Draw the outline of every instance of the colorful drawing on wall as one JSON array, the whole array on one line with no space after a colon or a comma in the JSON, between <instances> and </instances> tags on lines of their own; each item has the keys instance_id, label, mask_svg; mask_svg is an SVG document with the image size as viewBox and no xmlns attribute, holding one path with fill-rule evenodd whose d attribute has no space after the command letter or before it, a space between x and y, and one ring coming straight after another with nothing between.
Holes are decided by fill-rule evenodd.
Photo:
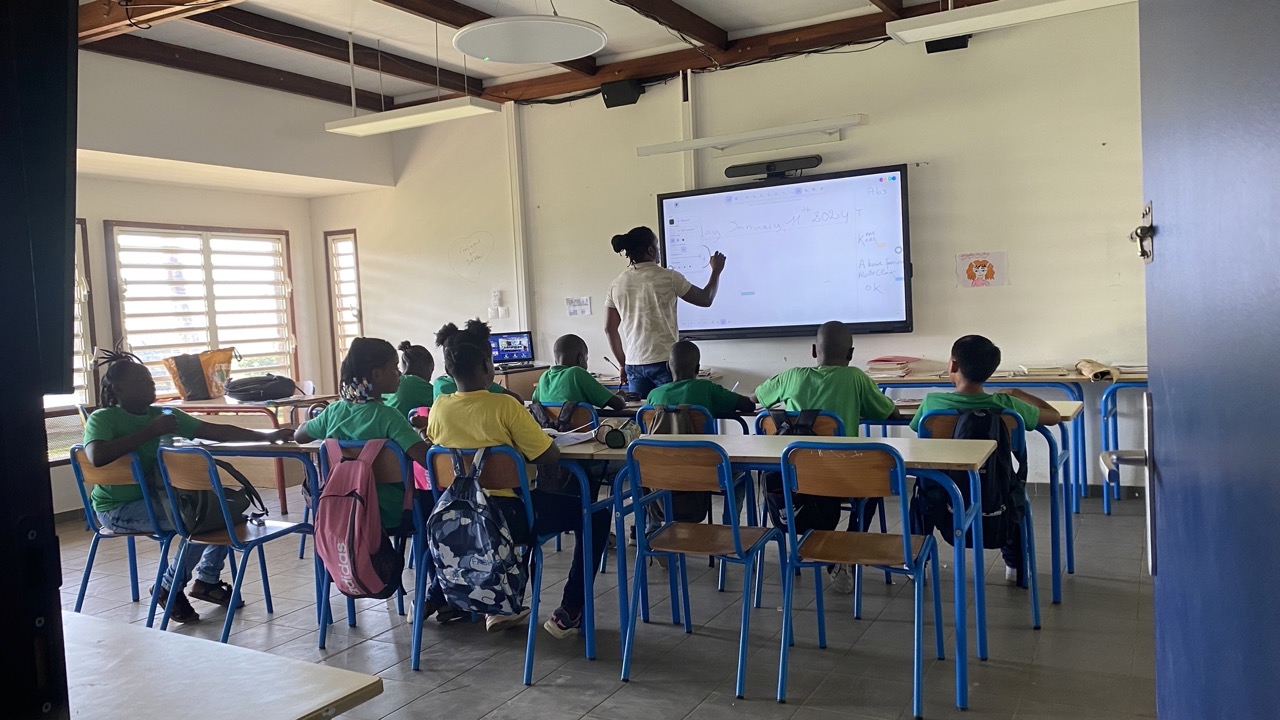
<instances>
[{"instance_id":1,"label":"colorful drawing on wall","mask_svg":"<svg viewBox=\"0 0 1280 720\"><path fill-rule=\"evenodd\" d=\"M1000 286L1008 285L1008 268L1005 252L960 253L956 257L956 278L958 287L969 288Z\"/></svg>"}]
</instances>

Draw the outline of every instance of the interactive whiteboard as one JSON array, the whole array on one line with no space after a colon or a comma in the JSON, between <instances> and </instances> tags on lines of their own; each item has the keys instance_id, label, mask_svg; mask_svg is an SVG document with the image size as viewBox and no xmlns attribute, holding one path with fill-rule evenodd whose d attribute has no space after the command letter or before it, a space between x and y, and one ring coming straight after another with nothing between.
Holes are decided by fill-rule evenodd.
<instances>
[{"instance_id":1,"label":"interactive whiteboard","mask_svg":"<svg viewBox=\"0 0 1280 720\"><path fill-rule=\"evenodd\" d=\"M677 308L681 338L733 338L808 335L825 321L838 320L849 324L856 333L912 331L906 165L899 165L658 196L664 264L700 286L709 278L709 258L716 250L728 256L716 299L711 308L698 308L682 301Z\"/></svg>"}]
</instances>

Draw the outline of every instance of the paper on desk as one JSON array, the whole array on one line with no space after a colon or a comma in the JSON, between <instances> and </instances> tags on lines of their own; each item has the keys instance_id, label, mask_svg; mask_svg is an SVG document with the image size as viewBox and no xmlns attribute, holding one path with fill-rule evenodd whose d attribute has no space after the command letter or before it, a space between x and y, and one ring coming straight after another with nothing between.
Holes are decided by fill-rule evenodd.
<instances>
[{"instance_id":1,"label":"paper on desk","mask_svg":"<svg viewBox=\"0 0 1280 720\"><path fill-rule=\"evenodd\" d=\"M553 443L557 446L565 446L574 445L593 440L595 436L595 431L586 431L582 432L559 433L554 435Z\"/></svg>"},{"instance_id":2,"label":"paper on desk","mask_svg":"<svg viewBox=\"0 0 1280 720\"><path fill-rule=\"evenodd\" d=\"M1091 381L1117 380L1120 373L1117 369L1092 359L1081 359L1075 365L1076 369L1083 375L1090 378Z\"/></svg>"}]
</instances>

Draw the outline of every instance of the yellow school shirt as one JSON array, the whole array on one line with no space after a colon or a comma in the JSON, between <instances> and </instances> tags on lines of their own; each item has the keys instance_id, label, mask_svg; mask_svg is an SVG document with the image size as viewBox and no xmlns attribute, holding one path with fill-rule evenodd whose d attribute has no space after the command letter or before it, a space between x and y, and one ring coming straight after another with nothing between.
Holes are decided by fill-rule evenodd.
<instances>
[{"instance_id":1,"label":"yellow school shirt","mask_svg":"<svg viewBox=\"0 0 1280 720\"><path fill-rule=\"evenodd\" d=\"M513 447L530 461L544 453L553 443L552 438L542 429L525 408L512 397L482 390L455 393L436 398L429 418L427 434L433 444L446 448L467 450L506 445ZM495 496L515 497L515 492L510 490L494 490L489 493Z\"/></svg>"}]
</instances>

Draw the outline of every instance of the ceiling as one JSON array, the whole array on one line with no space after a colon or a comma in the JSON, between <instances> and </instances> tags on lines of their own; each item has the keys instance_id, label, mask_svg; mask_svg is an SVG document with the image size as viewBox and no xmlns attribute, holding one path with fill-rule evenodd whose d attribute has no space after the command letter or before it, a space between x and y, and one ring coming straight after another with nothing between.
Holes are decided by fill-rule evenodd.
<instances>
[{"instance_id":1,"label":"ceiling","mask_svg":"<svg viewBox=\"0 0 1280 720\"><path fill-rule=\"evenodd\" d=\"M272 39L298 42L300 30L322 33L345 47L349 32L354 42L382 51L375 55L383 67L355 68L355 87L377 96L362 97L362 106L374 110L400 103L429 100L448 92L462 92L461 86L440 88L420 73L413 81L392 74L401 58L468 75L466 91L478 94L472 84L478 79L488 86L566 74L564 67L480 62L465 57L451 47L455 29L401 8L461 5L493 15L550 14L551 0L229 0L226 8L181 11L186 17L165 18L126 29L128 36L85 45L85 49L122 54L110 44L129 40L134 59L158 60L137 57L137 39L156 41L350 87L353 71L332 46L329 58L278 45ZM882 15L881 7L902 8L901 0L757 0L676 0L680 6L726 31L732 46L734 40L865 16ZM609 42L593 60L599 65L690 50L696 43L629 7L671 7L672 0L554 0L559 14L592 22L605 30ZM254 38L237 33L239 28L259 21L243 12L286 23ZM907 9L941 5L935 0L907 0ZM107 6L122 0L80 0L82 6ZM145 4L137 0L123 0L135 4L134 14L160 4ZM202 0L166 0L171 4L197 6ZM211 26L210 15L225 18L221 28ZM336 88L329 88L333 101L340 101ZM82 7L82 44L85 11Z\"/></svg>"}]
</instances>

